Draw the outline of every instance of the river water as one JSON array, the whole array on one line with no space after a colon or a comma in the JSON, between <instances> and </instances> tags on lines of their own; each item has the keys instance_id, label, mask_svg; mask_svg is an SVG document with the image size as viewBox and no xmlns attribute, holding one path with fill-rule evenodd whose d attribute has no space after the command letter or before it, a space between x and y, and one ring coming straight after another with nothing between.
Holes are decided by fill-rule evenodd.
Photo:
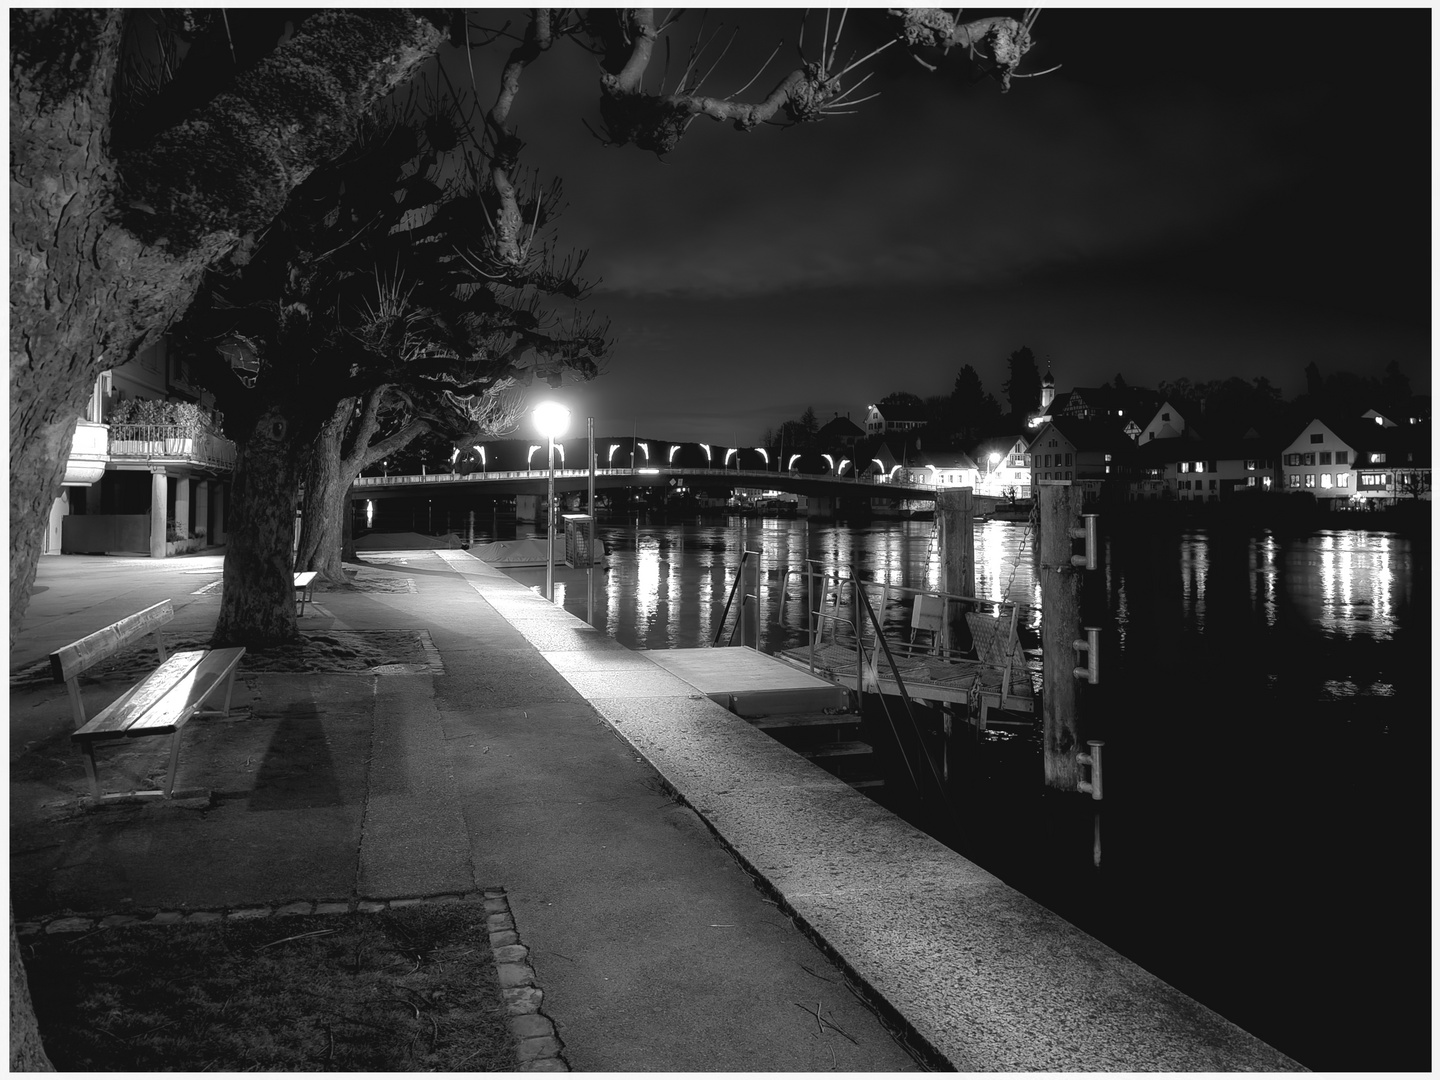
<instances>
[{"instance_id":1,"label":"river water","mask_svg":"<svg viewBox=\"0 0 1440 1080\"><path fill-rule=\"evenodd\" d=\"M1430 538L1348 529L1288 535L1253 529L1158 527L1138 520L1107 530L1102 569L1087 579L1085 622L1103 629L1101 683L1086 692L1084 736L1107 741L1104 804L1044 790L1038 738L1025 736L968 745L954 794L964 826L945 838L964 854L1307 1066L1323 1070L1429 1069L1430 709ZM594 623L632 649L667 649L708 644L716 633L742 549L760 551L765 652L804 642L802 587L783 572L811 558L874 582L937 589L940 567L928 520L847 525L791 519L670 520L642 517L600 521L610 567L596 574ZM976 594L1024 603L1022 626L1038 628L1041 612L1034 534L1025 523L975 523ZM584 571L558 570L555 599L583 619L587 603ZM1103 860L1093 865L1094 811L1102 808ZM893 602L884 619L895 630L907 625L904 607ZM543 589L544 570L511 575ZM780 609L780 582L789 583L789 601Z\"/></svg>"}]
</instances>

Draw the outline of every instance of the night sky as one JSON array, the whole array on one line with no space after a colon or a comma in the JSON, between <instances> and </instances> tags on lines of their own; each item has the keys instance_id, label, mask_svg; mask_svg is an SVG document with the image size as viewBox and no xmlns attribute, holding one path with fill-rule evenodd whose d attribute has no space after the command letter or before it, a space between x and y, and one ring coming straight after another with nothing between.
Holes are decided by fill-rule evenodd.
<instances>
[{"instance_id":1,"label":"night sky","mask_svg":"<svg viewBox=\"0 0 1440 1080\"><path fill-rule=\"evenodd\" d=\"M1417 393L1430 393L1430 10L1045 9L1022 71L1064 65L1049 76L1015 80L1008 95L955 52L930 74L895 45L865 67L881 95L854 114L783 130L767 126L748 134L699 118L665 163L635 148L602 147L581 121L600 129L595 59L566 43L528 68L514 114L529 166L563 179L567 208L557 227L561 246L589 248L595 310L611 318L618 345L601 379L556 390L578 419L594 415L598 434L755 445L762 433L812 406L822 422L839 412L863 423L865 406L892 391L945 394L966 362L1001 403L1008 354L1027 344L1063 389L1123 377L1131 385L1265 375L1289 397L1303 391L1305 365L1377 376L1395 358ZM710 10L704 29L740 27L742 33L703 91L720 96L739 90L782 36L787 45L743 97L756 101L795 65L799 10ZM859 56L883 40L883 11L851 10L840 51ZM695 9L670 30L672 84L704 13ZM502 53L475 53L483 101L490 103ZM475 9L471 22L498 28L506 13ZM806 44L818 40L825 12L811 12ZM648 87L664 66L660 48Z\"/></svg>"}]
</instances>

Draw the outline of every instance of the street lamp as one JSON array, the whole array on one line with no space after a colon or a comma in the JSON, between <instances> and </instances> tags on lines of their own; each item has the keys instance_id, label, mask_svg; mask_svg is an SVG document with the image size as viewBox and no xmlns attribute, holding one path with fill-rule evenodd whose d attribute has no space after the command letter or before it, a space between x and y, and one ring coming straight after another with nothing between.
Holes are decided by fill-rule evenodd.
<instances>
[{"instance_id":1,"label":"street lamp","mask_svg":"<svg viewBox=\"0 0 1440 1080\"><path fill-rule=\"evenodd\" d=\"M533 413L537 431L548 441L548 532L546 578L546 596L553 604L554 594L553 590L555 530L556 515L555 510L555 462L554 457L555 439L565 432L570 416L569 410L555 402L542 402L534 408Z\"/></svg>"},{"instance_id":2,"label":"street lamp","mask_svg":"<svg viewBox=\"0 0 1440 1080\"><path fill-rule=\"evenodd\" d=\"M794 468L795 461L802 455L799 453L793 453L789 459L786 469L788 471Z\"/></svg>"},{"instance_id":3,"label":"street lamp","mask_svg":"<svg viewBox=\"0 0 1440 1080\"><path fill-rule=\"evenodd\" d=\"M766 448L755 448L756 452L760 454L765 464L766 469L768 470L768 452Z\"/></svg>"}]
</instances>

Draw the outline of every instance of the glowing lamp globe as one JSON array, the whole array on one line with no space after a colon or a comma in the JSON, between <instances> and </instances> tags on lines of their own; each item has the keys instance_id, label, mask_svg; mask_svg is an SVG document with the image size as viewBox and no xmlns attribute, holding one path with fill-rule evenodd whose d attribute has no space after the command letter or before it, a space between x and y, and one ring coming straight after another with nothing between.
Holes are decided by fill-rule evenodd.
<instances>
[{"instance_id":1,"label":"glowing lamp globe","mask_svg":"<svg viewBox=\"0 0 1440 1080\"><path fill-rule=\"evenodd\" d=\"M543 402L534 407L533 415L537 430L541 436L550 439L558 438L566 430L570 417L570 410L556 402Z\"/></svg>"}]
</instances>

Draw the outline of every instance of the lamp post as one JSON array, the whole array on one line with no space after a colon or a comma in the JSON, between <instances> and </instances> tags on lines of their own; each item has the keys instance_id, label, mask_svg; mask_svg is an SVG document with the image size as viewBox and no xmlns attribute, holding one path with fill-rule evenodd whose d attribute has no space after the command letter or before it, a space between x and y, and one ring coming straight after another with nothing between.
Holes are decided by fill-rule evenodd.
<instances>
[{"instance_id":1,"label":"lamp post","mask_svg":"<svg viewBox=\"0 0 1440 1080\"><path fill-rule=\"evenodd\" d=\"M556 402L542 402L534 408L533 413L537 431L548 441L548 482L546 596L553 604L555 525L555 439L565 432L570 416L569 410Z\"/></svg>"}]
</instances>

